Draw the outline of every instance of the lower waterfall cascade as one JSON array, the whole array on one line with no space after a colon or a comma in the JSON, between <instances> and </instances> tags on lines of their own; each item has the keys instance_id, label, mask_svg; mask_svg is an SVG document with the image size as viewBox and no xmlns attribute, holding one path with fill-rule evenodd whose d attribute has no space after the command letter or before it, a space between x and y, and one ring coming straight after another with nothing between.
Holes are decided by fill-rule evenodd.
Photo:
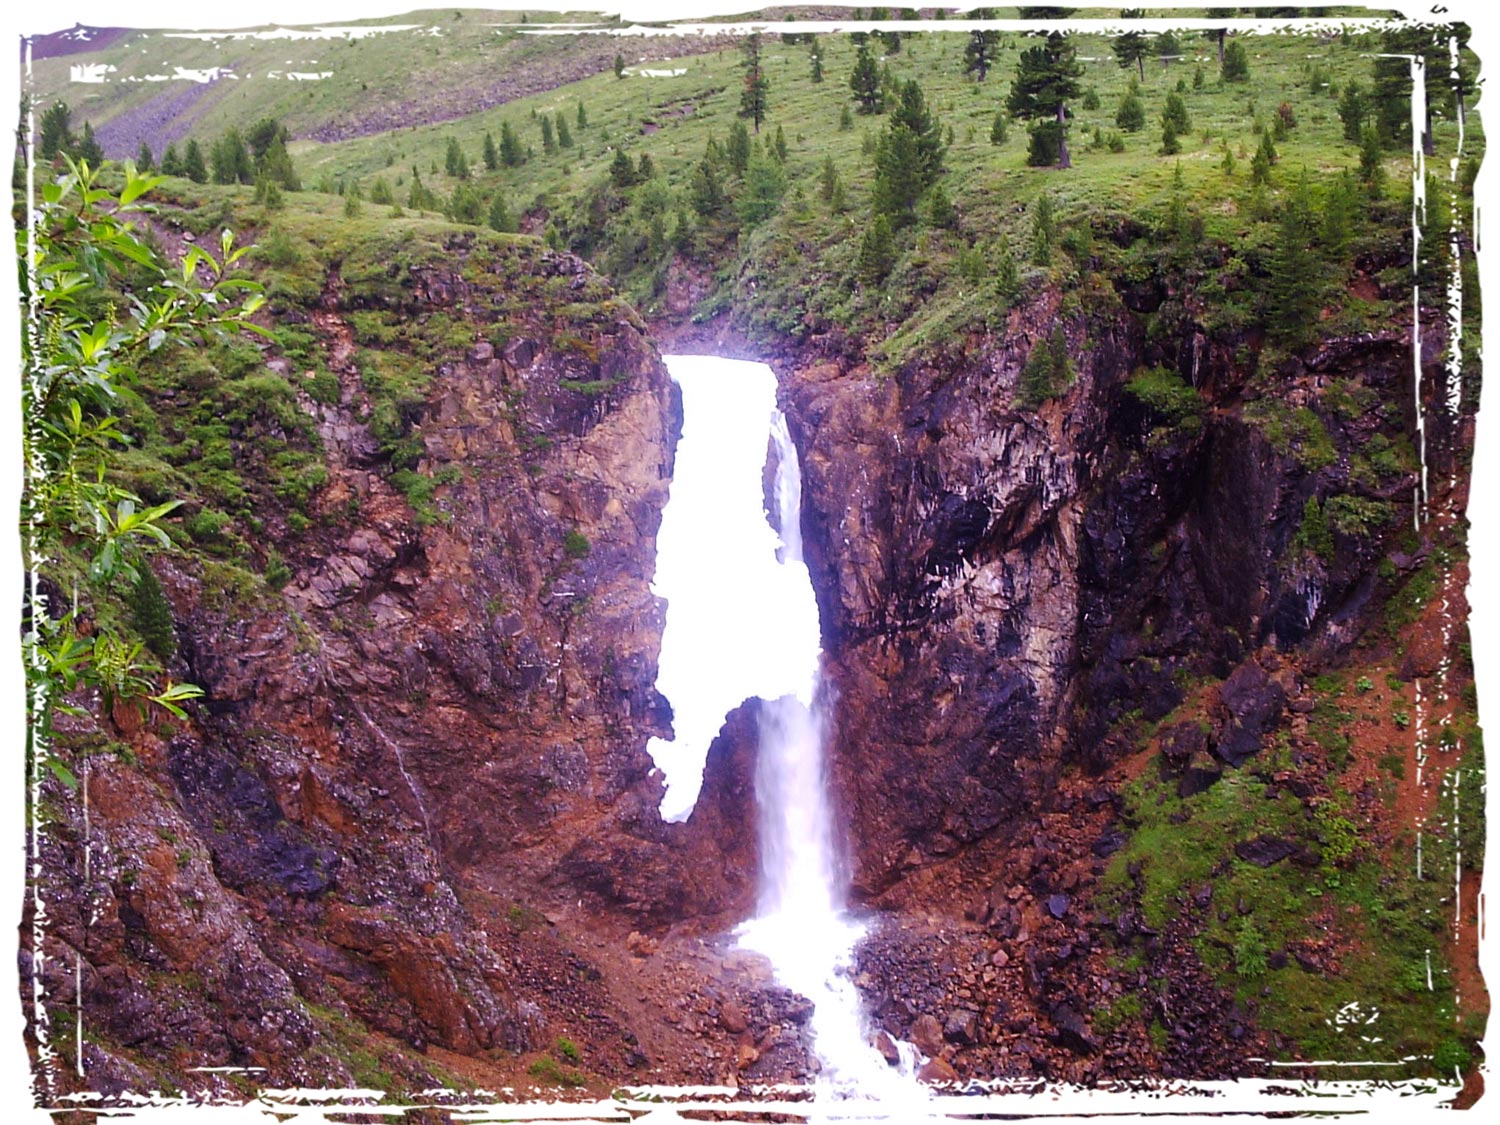
<instances>
[{"instance_id":1,"label":"lower waterfall cascade","mask_svg":"<svg viewBox=\"0 0 1500 1125\"><path fill-rule=\"evenodd\" d=\"M665 361L682 394L684 420L672 487L659 535L655 591L669 601L657 685L674 707L675 740L652 739L649 750L668 781L661 812L666 820L686 820L697 797L707 752L728 711L754 696L763 700L754 784L759 812L761 868L757 913L735 931L741 946L766 956L779 983L812 1000L811 1037L819 1068L817 1091L836 1099L820 1118L850 1120L871 1099L902 1120L916 1120L928 1095L912 1075L922 1059L913 1046L897 1043L900 1061L894 1068L870 1042L870 1028L851 974L854 949L866 928L844 908L849 875L841 860L823 750L830 707L821 683L821 638L818 610L801 547L801 477L798 456L784 417L775 408L776 377L765 364L698 356L666 356ZM773 458L776 531L768 522L762 481L769 451Z\"/></svg>"}]
</instances>

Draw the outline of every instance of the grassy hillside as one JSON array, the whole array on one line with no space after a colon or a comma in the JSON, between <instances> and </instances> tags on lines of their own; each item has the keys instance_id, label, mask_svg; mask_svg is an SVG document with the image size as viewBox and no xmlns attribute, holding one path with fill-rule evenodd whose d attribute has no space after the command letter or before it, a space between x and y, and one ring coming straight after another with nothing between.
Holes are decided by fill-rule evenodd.
<instances>
[{"instance_id":1,"label":"grassy hillside","mask_svg":"<svg viewBox=\"0 0 1500 1125\"><path fill-rule=\"evenodd\" d=\"M1236 263L1260 274L1288 193L1305 171L1313 196L1320 196L1341 170L1360 168L1359 146L1344 139L1337 99L1351 80L1368 89L1376 36L1238 36L1250 54L1248 81L1223 83L1213 41L1184 32L1175 60L1148 58L1140 91L1146 126L1136 133L1118 128L1116 114L1136 69L1120 67L1105 36L1076 36L1085 94L1071 105L1072 170L1027 167L1025 123L1010 122L1004 142L991 143L995 117L1004 107L1018 53L1034 41L1006 35L989 79L978 84L963 73L964 34L935 32L909 38L882 63L892 82L918 81L949 142L940 185L958 212L946 230L923 221L898 233L895 279L878 295L852 277L869 207L874 147L887 118L854 113L848 82L857 49L846 35L819 39L825 81L814 83L808 47L767 38L763 52L771 108L757 143L771 146L780 130L787 151L776 215L770 222L742 222L732 207L711 220L692 209L692 177L710 141L723 148L736 121L743 76L742 54L731 48L648 67L673 74L658 77L599 75L452 122L326 144L299 142L292 147L307 184L335 190L357 184L366 196L378 178L406 205L414 172L442 200L459 184L445 172L448 145L456 140L473 172L470 185L486 200L499 193L532 233L554 226L560 238L623 281L645 312L659 311L673 261L695 261L718 278L705 313L734 301L730 262L754 262L758 293L739 302L752 328L795 337L826 323L869 331L878 323L901 328L886 357L892 362L927 340L959 332L981 309L972 299L1008 251L1023 266L1033 256L1033 200L1049 193L1073 266L1095 271L1120 257L1108 242L1126 215L1135 228L1115 240L1128 248L1169 220L1174 196L1185 206L1193 245L1233 244ZM1358 207L1353 251L1332 272L1343 273L1360 251L1406 237L1410 156L1395 149L1383 153L1383 198ZM508 124L531 155L522 166L489 171L481 158L486 133L497 141ZM1274 129L1281 106L1294 125L1275 141L1278 158L1269 183L1255 190L1250 167L1264 130ZM1179 86L1191 123L1176 155L1162 153L1162 111ZM609 167L620 151L635 164L648 155L655 172L649 183L620 191L609 184ZM1457 153L1458 125L1450 112L1434 122L1441 157ZM821 172L831 159L846 201L837 212L822 199ZM570 127L572 146L545 149L541 122L563 117ZM1343 299L1349 327L1388 310ZM1462 155L1473 159L1484 143L1479 121L1469 116ZM725 190L738 198L744 185L731 176Z\"/></svg>"}]
</instances>

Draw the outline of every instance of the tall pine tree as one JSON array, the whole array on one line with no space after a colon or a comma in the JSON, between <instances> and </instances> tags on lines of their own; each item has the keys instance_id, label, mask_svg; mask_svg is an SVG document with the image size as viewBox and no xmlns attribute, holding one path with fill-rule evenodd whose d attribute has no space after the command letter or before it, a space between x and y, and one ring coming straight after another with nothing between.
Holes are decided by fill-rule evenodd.
<instances>
[{"instance_id":1,"label":"tall pine tree","mask_svg":"<svg viewBox=\"0 0 1500 1125\"><path fill-rule=\"evenodd\" d=\"M850 85L860 113L866 115L879 113L882 107L881 84L879 71L869 51L867 42L860 42L855 65L850 77Z\"/></svg>"},{"instance_id":2,"label":"tall pine tree","mask_svg":"<svg viewBox=\"0 0 1500 1125\"><path fill-rule=\"evenodd\" d=\"M1081 89L1079 82L1083 69L1069 40L1058 32L1047 36L1045 43L1022 52L1006 105L1012 116L1032 121L1028 163L1037 166L1053 164L1060 168L1071 167L1066 138L1068 101L1079 96Z\"/></svg>"},{"instance_id":3,"label":"tall pine tree","mask_svg":"<svg viewBox=\"0 0 1500 1125\"><path fill-rule=\"evenodd\" d=\"M1111 44L1119 66L1125 68L1133 64L1137 66L1139 80L1144 81L1143 59L1149 52L1149 46L1145 34L1139 31L1128 31L1115 38ZM1127 9L1120 12L1121 17L1125 19L1140 19L1144 13L1140 9Z\"/></svg>"},{"instance_id":4,"label":"tall pine tree","mask_svg":"<svg viewBox=\"0 0 1500 1125\"><path fill-rule=\"evenodd\" d=\"M739 116L752 119L757 135L768 110L769 83L764 74L761 65L759 33L752 33L743 45L745 74L739 109Z\"/></svg>"},{"instance_id":5,"label":"tall pine tree","mask_svg":"<svg viewBox=\"0 0 1500 1125\"><path fill-rule=\"evenodd\" d=\"M993 65L999 50L1000 36L999 31L979 29L971 32L964 52L964 70L966 74L973 74L978 82L982 82Z\"/></svg>"}]
</instances>

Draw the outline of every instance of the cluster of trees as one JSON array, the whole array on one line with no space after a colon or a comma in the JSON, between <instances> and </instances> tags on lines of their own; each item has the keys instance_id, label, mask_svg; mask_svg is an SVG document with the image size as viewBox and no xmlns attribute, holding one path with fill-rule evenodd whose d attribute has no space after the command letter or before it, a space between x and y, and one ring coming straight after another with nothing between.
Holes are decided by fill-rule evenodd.
<instances>
[{"instance_id":1,"label":"cluster of trees","mask_svg":"<svg viewBox=\"0 0 1500 1125\"><path fill-rule=\"evenodd\" d=\"M71 111L67 104L59 100L47 108L41 115L35 155L40 161L51 163L65 156L75 161L84 161L92 168L97 168L104 160L102 149L95 138L91 123L85 122L81 134L74 135L71 126Z\"/></svg>"},{"instance_id":2,"label":"cluster of trees","mask_svg":"<svg viewBox=\"0 0 1500 1125\"><path fill-rule=\"evenodd\" d=\"M731 127L726 143L721 146L711 137L707 143L704 155L693 172L689 187L689 198L694 211L704 220L723 222L731 213L746 225L754 225L774 215L786 190L785 162L790 152L781 126L769 143L763 138L753 139L743 123L737 120Z\"/></svg>"},{"instance_id":3,"label":"cluster of trees","mask_svg":"<svg viewBox=\"0 0 1500 1125\"><path fill-rule=\"evenodd\" d=\"M180 153L175 142L167 144L158 165L148 145L142 141L136 160L138 168L148 171L154 169L165 175L185 177L197 183L236 184L255 184L261 198L284 190L301 191L301 182L286 147L291 137L286 127L274 118L264 118L244 134L232 127L211 145L207 158L197 138L189 138Z\"/></svg>"}]
</instances>

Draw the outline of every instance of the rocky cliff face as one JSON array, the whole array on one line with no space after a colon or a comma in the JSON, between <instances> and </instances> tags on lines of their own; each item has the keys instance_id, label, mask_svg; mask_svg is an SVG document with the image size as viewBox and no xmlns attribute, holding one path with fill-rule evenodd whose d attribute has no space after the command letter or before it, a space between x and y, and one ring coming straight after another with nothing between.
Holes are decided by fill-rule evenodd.
<instances>
[{"instance_id":1,"label":"rocky cliff face","mask_svg":"<svg viewBox=\"0 0 1500 1125\"><path fill-rule=\"evenodd\" d=\"M599 913L617 941L635 924L718 911L746 885L709 834L662 824L645 739L668 730L670 710L653 689L663 607L648 588L679 418L673 388L640 323L579 260L521 241L449 231L411 237L401 263L329 253L318 296L278 312L310 333L338 392L298 399L317 424L327 481L314 497L311 527L275 505L258 511L264 541L293 561L276 590L243 567L200 554L160 558L156 567L176 618L176 673L206 690L190 723L122 708L66 727L63 744L88 761L78 790L50 789L39 891L46 913L24 932L27 978L41 988L65 1057L81 1017L87 1084L106 1093L183 1084L180 1065L253 1067L244 1076L204 1079L218 1085L424 1084L445 1074L410 1053L435 1048L470 1057L542 1047L564 1026L588 1046L590 1070L623 1072L646 1061L598 970L559 939ZM361 339L372 323L403 324L414 341L442 336L422 401L408 407L404 472L393 472L380 414L381 364L401 348ZM263 357L269 373L302 388L304 372L274 349ZM170 425L170 396L155 404Z\"/></svg>"},{"instance_id":2,"label":"rocky cliff face","mask_svg":"<svg viewBox=\"0 0 1500 1125\"><path fill-rule=\"evenodd\" d=\"M1209 740L1222 761L1237 764L1256 751L1287 697L1254 662L1257 651L1335 644L1368 599L1381 538L1369 528L1336 532L1327 558L1302 549L1297 537L1308 499L1353 490L1378 504L1387 526L1415 480L1410 463L1369 480L1351 460L1373 437L1389 444L1411 430L1409 334L1396 331L1327 343L1303 361L1289 360L1275 401L1244 390L1250 369L1199 334L1148 346L1141 322L1119 303L1068 316L1044 293L1013 311L1007 331L883 378L836 361L790 364L783 392L806 455L808 541L839 695L841 782L857 826L861 890L876 895L907 870L950 855L1041 808L1065 761L1100 769L1131 749L1116 729L1127 715L1156 722L1183 702L1187 681L1226 678L1223 727ZM1021 405L1018 382L1025 360L1060 323L1075 369L1067 390L1033 408ZM1166 361L1189 399L1169 408L1131 391L1132 375ZM1436 385L1440 348L1429 342L1423 372ZM1358 388L1364 406L1350 411L1339 398Z\"/></svg>"},{"instance_id":3,"label":"rocky cliff face","mask_svg":"<svg viewBox=\"0 0 1500 1125\"><path fill-rule=\"evenodd\" d=\"M784 404L804 453L806 542L823 617L837 706L832 767L848 820L858 898L899 914L862 955L869 1000L892 1035L940 1028L931 1045L966 1074L1037 1073L1086 1081L1103 1073L1238 1073L1247 1057L1285 1041L1257 1036L1254 1017L1200 965L1195 946L1214 888L1181 889L1182 918L1160 934L1099 887L1132 825L1118 820L1127 783L1155 759L1185 797L1241 767L1315 806L1334 800L1341 737L1313 723L1319 672L1380 664L1382 637L1395 636L1391 602L1411 599L1413 617L1427 611L1416 574L1463 500L1464 417L1444 407L1441 331L1425 324L1422 366L1430 535L1407 534L1417 480L1410 327L1327 340L1296 357L1267 352L1258 372L1254 341L1213 336L1179 295L1171 328L1112 295L1064 307L1046 290L1018 304L1004 328L883 376L812 345L782 363ZM1021 375L1028 359L1060 326L1071 358L1071 381L1056 396L1028 405ZM1122 996L1148 988L1167 998L1145 1016L1172 1030L1168 1045L1105 1035L1121 1025L1107 1015ZM1406 680L1461 662L1449 627L1443 640L1401 639ZM1148 973L1120 972L1126 951L1144 940ZM1185 829L1180 847L1207 846ZM1305 962L1330 973L1327 953ZM950 967L913 976L912 964Z\"/></svg>"}]
</instances>

